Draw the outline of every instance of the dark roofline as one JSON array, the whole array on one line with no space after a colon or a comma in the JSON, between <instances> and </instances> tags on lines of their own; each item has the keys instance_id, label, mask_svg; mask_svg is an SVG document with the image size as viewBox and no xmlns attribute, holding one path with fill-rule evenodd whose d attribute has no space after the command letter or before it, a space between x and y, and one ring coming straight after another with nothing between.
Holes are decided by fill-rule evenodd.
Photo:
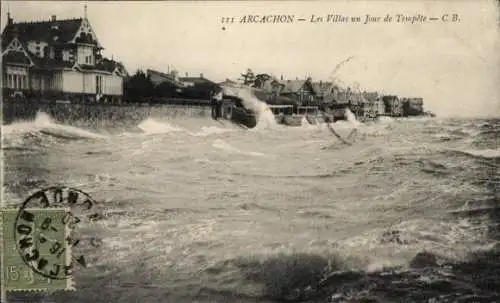
<instances>
[{"instance_id":1,"label":"dark roofline","mask_svg":"<svg viewBox=\"0 0 500 303\"><path fill-rule=\"evenodd\" d=\"M10 27L14 27L18 25L36 25L50 23L66 22L73 21L82 21L86 18L78 18L58 19L54 20L56 21L50 20L30 21L25 21L17 22L13 21L12 23L6 23L5 27L3 28L2 33L4 33L7 28Z\"/></svg>"},{"instance_id":2,"label":"dark roofline","mask_svg":"<svg viewBox=\"0 0 500 303\"><path fill-rule=\"evenodd\" d=\"M156 70L150 69L146 69L146 74L151 73L157 74L163 77L168 78L174 78L174 76L166 73L161 72Z\"/></svg>"},{"instance_id":3,"label":"dark roofline","mask_svg":"<svg viewBox=\"0 0 500 303\"><path fill-rule=\"evenodd\" d=\"M50 23L56 22L71 21L76 21L86 19L81 17L79 18L72 18L64 19L48 20L32 21L28 21L14 22L10 25L14 25L31 24Z\"/></svg>"},{"instance_id":4,"label":"dark roofline","mask_svg":"<svg viewBox=\"0 0 500 303\"><path fill-rule=\"evenodd\" d=\"M201 76L195 77L187 76L189 77L179 77L179 79L192 79L194 80L199 79L197 80L202 79L206 80L210 81L210 80L204 77L199 77Z\"/></svg>"}]
</instances>

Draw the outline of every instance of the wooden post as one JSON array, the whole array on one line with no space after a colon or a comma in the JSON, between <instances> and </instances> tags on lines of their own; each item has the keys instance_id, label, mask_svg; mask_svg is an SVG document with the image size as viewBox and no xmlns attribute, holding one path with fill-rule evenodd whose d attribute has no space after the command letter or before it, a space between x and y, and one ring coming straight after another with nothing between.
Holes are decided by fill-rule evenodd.
<instances>
[{"instance_id":1,"label":"wooden post","mask_svg":"<svg viewBox=\"0 0 500 303\"><path fill-rule=\"evenodd\" d=\"M0 248L1 246L0 253L0 302L7 303L7 297L5 276L4 249L3 244L4 246L3 236L3 216L1 212L4 208L6 203L4 199L0 199L0 214L1 218L0 235L2 235L0 239ZM0 86L3 91L4 85L3 81L4 79L5 71L2 69L2 75L0 78ZM3 165L0 168L0 179L2 185L3 183ZM4 189L0 189L0 196L4 198L3 190ZM0 113L2 110L0 107Z\"/></svg>"},{"instance_id":2,"label":"wooden post","mask_svg":"<svg viewBox=\"0 0 500 303\"><path fill-rule=\"evenodd\" d=\"M3 303L7 303L7 296L5 276L5 267L4 246L3 248L4 243L3 239L4 235L3 226L3 215L1 212L5 207L5 203L4 199L1 199L0 204L0 212L1 220L0 233L2 236L0 239L1 244L0 245L1 248L0 253L0 260L1 264L0 269L0 285L1 291L0 289L1 295L0 302ZM0 179L3 183L3 168L0 168L2 172L1 174L0 172ZM2 191L1 196L5 196L3 194L3 189L0 189Z\"/></svg>"}]
</instances>

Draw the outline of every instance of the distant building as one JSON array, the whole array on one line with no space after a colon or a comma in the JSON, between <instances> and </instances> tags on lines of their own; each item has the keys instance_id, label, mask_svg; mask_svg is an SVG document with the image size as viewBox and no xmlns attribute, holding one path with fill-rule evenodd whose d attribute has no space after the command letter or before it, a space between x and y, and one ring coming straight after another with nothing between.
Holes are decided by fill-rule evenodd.
<instances>
[{"instance_id":1,"label":"distant building","mask_svg":"<svg viewBox=\"0 0 500 303\"><path fill-rule=\"evenodd\" d=\"M317 89L313 84L311 78L304 80L288 80L283 82L283 87L280 92L281 96L289 97L290 98L299 104L311 103L315 103L319 102L320 93Z\"/></svg>"},{"instance_id":2,"label":"distant building","mask_svg":"<svg viewBox=\"0 0 500 303\"><path fill-rule=\"evenodd\" d=\"M385 111L386 115L392 116L395 117L399 117L403 115L403 108L402 104L399 99L398 96L394 95L387 95L382 97L385 107Z\"/></svg>"},{"instance_id":3,"label":"distant building","mask_svg":"<svg viewBox=\"0 0 500 303\"><path fill-rule=\"evenodd\" d=\"M414 116L423 115L424 113L423 102L423 98L402 98L401 101L402 101L403 113L404 116Z\"/></svg>"},{"instance_id":4,"label":"distant building","mask_svg":"<svg viewBox=\"0 0 500 303\"><path fill-rule=\"evenodd\" d=\"M377 107L377 114L378 116L382 115L386 115L385 106L384 102L383 101L381 96L380 95L377 99L376 105Z\"/></svg>"},{"instance_id":5,"label":"distant building","mask_svg":"<svg viewBox=\"0 0 500 303\"><path fill-rule=\"evenodd\" d=\"M350 89L345 89L337 85L333 85L327 90L322 92L322 99L323 103L332 105L337 106L344 107L348 105L351 99L351 94Z\"/></svg>"},{"instance_id":6,"label":"distant building","mask_svg":"<svg viewBox=\"0 0 500 303\"><path fill-rule=\"evenodd\" d=\"M183 83L179 81L179 79L176 73L174 72L168 74L161 72L155 70L147 69L146 73L151 82L155 85L159 85L163 83L168 83L174 86L179 87L184 87Z\"/></svg>"},{"instance_id":7,"label":"distant building","mask_svg":"<svg viewBox=\"0 0 500 303\"><path fill-rule=\"evenodd\" d=\"M379 92L363 92L363 97L364 101L363 108L363 115L366 117L375 117L379 115L383 115L385 111L384 109L385 109L382 101L378 93Z\"/></svg>"},{"instance_id":8,"label":"distant building","mask_svg":"<svg viewBox=\"0 0 500 303\"><path fill-rule=\"evenodd\" d=\"M100 100L101 101L120 102L123 95L123 86L124 78L128 75L123 65L119 62L105 58L101 54L102 47L86 16L84 18L59 20L54 15L50 20L31 22L15 22L11 16L7 13L7 24L2 33L3 82L4 96L23 95L30 97L53 99L66 99L86 101Z\"/></svg>"},{"instance_id":9,"label":"distant building","mask_svg":"<svg viewBox=\"0 0 500 303\"><path fill-rule=\"evenodd\" d=\"M212 86L216 85L216 83L204 77L202 73L197 77L194 77L186 75L185 77L180 77L178 78L180 82L181 82L186 86L191 86L203 84L208 84L206 85Z\"/></svg>"},{"instance_id":10,"label":"distant building","mask_svg":"<svg viewBox=\"0 0 500 303\"><path fill-rule=\"evenodd\" d=\"M319 99L323 101L329 96L333 93L334 89L334 84L331 82L326 82L321 81L317 82L314 82L312 83L314 87L317 92L318 96Z\"/></svg>"}]
</instances>

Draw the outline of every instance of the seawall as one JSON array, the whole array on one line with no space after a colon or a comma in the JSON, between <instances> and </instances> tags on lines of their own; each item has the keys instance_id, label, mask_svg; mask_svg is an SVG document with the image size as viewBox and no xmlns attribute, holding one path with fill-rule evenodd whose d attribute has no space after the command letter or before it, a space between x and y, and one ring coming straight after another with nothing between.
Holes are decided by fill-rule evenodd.
<instances>
[{"instance_id":1,"label":"seawall","mask_svg":"<svg viewBox=\"0 0 500 303\"><path fill-rule=\"evenodd\" d=\"M147 118L181 117L179 116L192 117L211 117L211 110L210 106L204 105L181 105L163 104L159 105L147 104L123 104L119 105L115 104L78 104L47 102L4 102L2 106L3 108L3 125L10 124L16 121L25 120L34 120L38 112L44 112L57 122L72 125L86 125L105 126L109 124L116 126L120 124L127 125L138 123Z\"/></svg>"}]
</instances>

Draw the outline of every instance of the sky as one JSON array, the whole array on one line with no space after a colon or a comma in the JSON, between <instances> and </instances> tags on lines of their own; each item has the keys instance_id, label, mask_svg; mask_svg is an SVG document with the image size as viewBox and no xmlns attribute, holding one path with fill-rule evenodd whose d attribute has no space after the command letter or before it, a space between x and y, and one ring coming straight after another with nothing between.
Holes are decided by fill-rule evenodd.
<instances>
[{"instance_id":1,"label":"sky","mask_svg":"<svg viewBox=\"0 0 500 303\"><path fill-rule=\"evenodd\" d=\"M15 22L49 20L53 14L59 19L83 17L87 3L87 16L100 42L105 48L103 54L123 62L129 73L148 68L165 72L175 68L182 75L202 75L214 81L222 81L228 78L235 80L249 67L256 73L269 73L287 79L311 77L315 80L335 80L342 85L354 87L358 84L361 89L409 97L424 97L425 108L441 116L500 116L500 22L499 5L493 0L429 1L366 1L168 1L90 1L86 2L14 1L1 1L1 29L6 25L6 12L10 12ZM293 15L296 21L289 23L241 23L241 18L247 15ZM329 14L348 17L359 16L362 22L326 22ZM366 14L381 17L381 22L364 24ZM416 22L396 22L396 14L412 17ZM450 21L453 13L458 15L459 22L445 22L441 19L446 13ZM333 72L336 65L352 55L352 59ZM323 17L323 22L310 23L312 15ZM235 18L232 24L222 24L222 18ZM387 15L393 17L392 22L382 22ZM422 23L420 16L424 16L428 19ZM440 20L429 21L430 16Z\"/></svg>"}]
</instances>

